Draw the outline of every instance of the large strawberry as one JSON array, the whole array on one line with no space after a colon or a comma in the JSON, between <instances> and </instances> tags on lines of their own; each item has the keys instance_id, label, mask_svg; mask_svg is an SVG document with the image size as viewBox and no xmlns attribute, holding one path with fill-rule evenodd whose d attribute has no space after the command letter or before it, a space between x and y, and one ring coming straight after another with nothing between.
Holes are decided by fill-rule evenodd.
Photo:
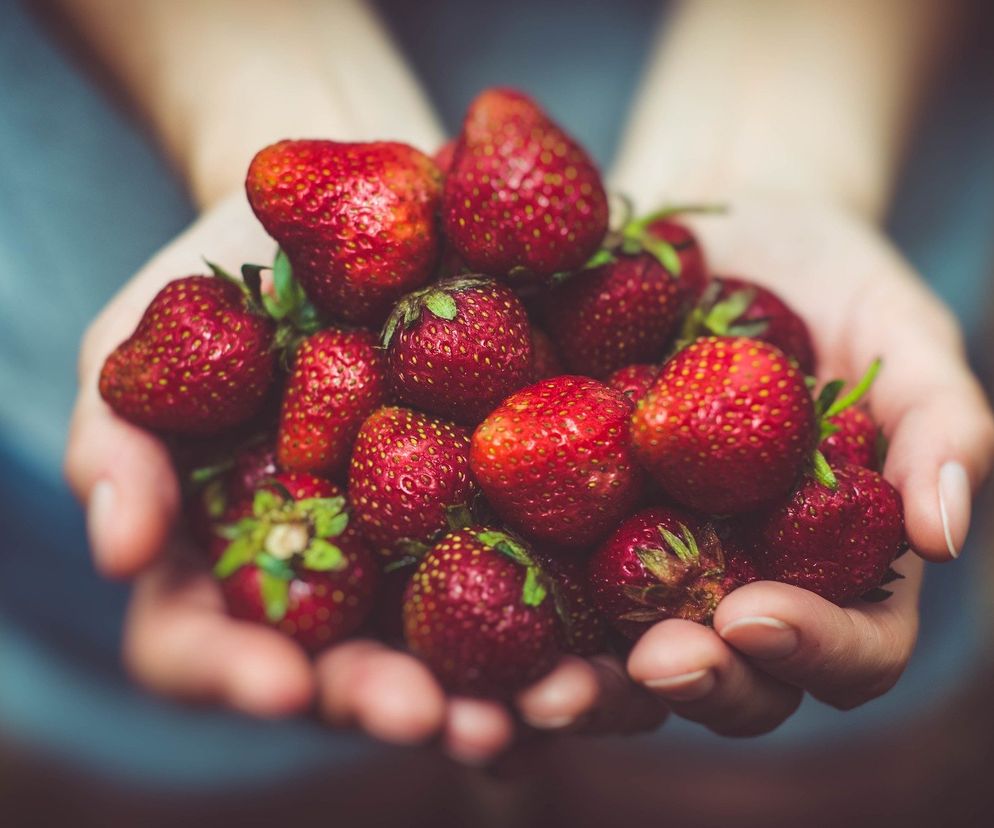
<instances>
[{"instance_id":1,"label":"large strawberry","mask_svg":"<svg viewBox=\"0 0 994 828\"><path fill-rule=\"evenodd\" d=\"M266 317L244 287L225 276L190 276L170 281L151 301L133 334L109 355L103 366L99 382L100 394L118 415L135 424L153 430L190 434L212 434L248 420L261 408L275 371L274 323Z\"/></svg>"},{"instance_id":2,"label":"large strawberry","mask_svg":"<svg viewBox=\"0 0 994 828\"><path fill-rule=\"evenodd\" d=\"M835 490L807 476L789 500L758 519L753 530L753 544L763 577L808 589L837 604L844 604L869 593L874 597L885 597L886 593L875 593L891 576L889 568L894 559L906 549L901 493L876 472L856 465L843 464L834 468Z\"/></svg>"},{"instance_id":3,"label":"large strawberry","mask_svg":"<svg viewBox=\"0 0 994 828\"><path fill-rule=\"evenodd\" d=\"M278 459L283 468L336 476L346 468L357 433L364 419L386 400L388 389L386 362L373 333L362 330L344 330L329 328L311 335L299 345L284 394L278 436Z\"/></svg>"},{"instance_id":4,"label":"large strawberry","mask_svg":"<svg viewBox=\"0 0 994 828\"><path fill-rule=\"evenodd\" d=\"M289 255L294 274L316 306L336 318L366 324L380 324L397 298L427 281L440 249L437 222L442 177L430 158L409 146L395 142L345 143L323 140L284 140L260 150L251 163L245 183L250 204L264 227Z\"/></svg>"},{"instance_id":5,"label":"large strawberry","mask_svg":"<svg viewBox=\"0 0 994 828\"><path fill-rule=\"evenodd\" d=\"M667 507L656 507L641 511L624 521L594 553L588 563L588 577L594 601L613 626L625 636L635 640L653 623L670 618L678 618L710 624L717 603L739 584L728 575L721 545L713 527L675 509Z\"/></svg>"},{"instance_id":6,"label":"large strawberry","mask_svg":"<svg viewBox=\"0 0 994 828\"><path fill-rule=\"evenodd\" d=\"M539 382L510 396L484 420L473 435L470 459L472 471L493 508L509 525L531 537L557 546L584 546L597 541L634 507L640 493L642 478L631 449L627 425L633 406L629 398L593 379L566 375Z\"/></svg>"},{"instance_id":7,"label":"large strawberry","mask_svg":"<svg viewBox=\"0 0 994 828\"><path fill-rule=\"evenodd\" d=\"M462 521L477 491L469 472L469 432L462 427L406 408L384 407L372 413L362 425L355 444L349 469L349 493L357 525L372 548L393 557L420 553L455 521Z\"/></svg>"},{"instance_id":8,"label":"large strawberry","mask_svg":"<svg viewBox=\"0 0 994 828\"><path fill-rule=\"evenodd\" d=\"M520 283L578 268L595 252L607 229L608 203L598 170L582 148L562 130L528 97L514 90L495 88L483 92L470 104L446 179L441 212L446 233L465 262L474 270Z\"/></svg>"},{"instance_id":9,"label":"large strawberry","mask_svg":"<svg viewBox=\"0 0 994 828\"><path fill-rule=\"evenodd\" d=\"M391 314L383 333L393 391L399 402L469 425L475 425L506 396L532 380L533 356L530 325L523 305L510 288L489 280L458 277L431 285L402 299Z\"/></svg>"},{"instance_id":10,"label":"large strawberry","mask_svg":"<svg viewBox=\"0 0 994 828\"><path fill-rule=\"evenodd\" d=\"M533 559L527 547L505 533L493 529L475 528L458 530L445 536L424 556L407 587L403 611L405 637L409 649L428 664L447 688L459 693L481 696L508 697L551 669L559 652L560 625L547 577Z\"/></svg>"},{"instance_id":11,"label":"large strawberry","mask_svg":"<svg viewBox=\"0 0 994 828\"><path fill-rule=\"evenodd\" d=\"M229 613L238 618L270 624L286 633L312 652L344 638L359 627L372 608L379 573L371 555L349 524L349 516L337 487L310 474L278 474L272 481L261 484L249 501L231 506L231 515L238 518L215 531L227 543L213 570L221 583Z\"/></svg>"}]
</instances>

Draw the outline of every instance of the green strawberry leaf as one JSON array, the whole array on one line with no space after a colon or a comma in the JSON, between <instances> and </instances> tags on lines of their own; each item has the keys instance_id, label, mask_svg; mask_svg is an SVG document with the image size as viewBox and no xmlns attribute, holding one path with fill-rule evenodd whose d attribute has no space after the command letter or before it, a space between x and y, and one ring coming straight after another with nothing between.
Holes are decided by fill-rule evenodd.
<instances>
[{"instance_id":1,"label":"green strawberry leaf","mask_svg":"<svg viewBox=\"0 0 994 828\"><path fill-rule=\"evenodd\" d=\"M381 344L384 348L388 347L397 328L401 320L401 315L394 311L389 316L381 334Z\"/></svg>"},{"instance_id":2,"label":"green strawberry leaf","mask_svg":"<svg viewBox=\"0 0 994 828\"><path fill-rule=\"evenodd\" d=\"M833 405L844 385L844 381L836 379L826 384L822 389L815 402L815 407L816 415L821 418L825 417L826 413Z\"/></svg>"},{"instance_id":3,"label":"green strawberry leaf","mask_svg":"<svg viewBox=\"0 0 994 828\"><path fill-rule=\"evenodd\" d=\"M812 468L814 476L818 482L830 490L835 491L838 487L838 482L836 477L830 466L821 451L815 450L812 457Z\"/></svg>"},{"instance_id":4,"label":"green strawberry leaf","mask_svg":"<svg viewBox=\"0 0 994 828\"><path fill-rule=\"evenodd\" d=\"M750 307L756 296L756 290L749 288L733 292L728 298L714 304L708 312L704 321L705 328L710 332L716 335L723 336L728 334L733 323Z\"/></svg>"},{"instance_id":5,"label":"green strawberry leaf","mask_svg":"<svg viewBox=\"0 0 994 828\"><path fill-rule=\"evenodd\" d=\"M321 538L338 537L344 532L348 525L349 521L349 516L347 512L328 513L322 512L315 516L314 521L314 527L316 535Z\"/></svg>"},{"instance_id":6,"label":"green strawberry leaf","mask_svg":"<svg viewBox=\"0 0 994 828\"><path fill-rule=\"evenodd\" d=\"M617 260L615 255L610 250L602 248L593 254L582 267L582 269L592 269L613 263Z\"/></svg>"},{"instance_id":7,"label":"green strawberry leaf","mask_svg":"<svg viewBox=\"0 0 994 828\"><path fill-rule=\"evenodd\" d=\"M278 249L274 259L273 269L273 284L275 297L283 307L291 308L295 304L299 291L299 287L293 277L292 267L286 254L282 249Z\"/></svg>"},{"instance_id":8,"label":"green strawberry leaf","mask_svg":"<svg viewBox=\"0 0 994 828\"><path fill-rule=\"evenodd\" d=\"M829 419L860 401L872 385L882 366L881 359L875 359L871 363L864 375L848 394L838 399L826 409L824 416Z\"/></svg>"},{"instance_id":9,"label":"green strawberry leaf","mask_svg":"<svg viewBox=\"0 0 994 828\"><path fill-rule=\"evenodd\" d=\"M676 277L681 276L682 264L676 249L669 243L648 234L641 239L641 246L656 259L669 272Z\"/></svg>"},{"instance_id":10,"label":"green strawberry leaf","mask_svg":"<svg viewBox=\"0 0 994 828\"><path fill-rule=\"evenodd\" d=\"M457 306L453 298L447 293L441 290L432 290L424 297L424 305L432 314L442 319L450 321L456 318L458 311Z\"/></svg>"},{"instance_id":11,"label":"green strawberry leaf","mask_svg":"<svg viewBox=\"0 0 994 828\"><path fill-rule=\"evenodd\" d=\"M431 548L428 544L416 539L402 538L395 544L394 549L398 550L404 553L404 559L418 560L424 556L427 551ZM390 549L385 551L389 553Z\"/></svg>"},{"instance_id":12,"label":"green strawberry leaf","mask_svg":"<svg viewBox=\"0 0 994 828\"><path fill-rule=\"evenodd\" d=\"M545 600L548 590L543 582L544 580L542 573L536 566L532 565L527 567L524 581L522 589L522 601L526 606L535 607L539 606Z\"/></svg>"},{"instance_id":13,"label":"green strawberry leaf","mask_svg":"<svg viewBox=\"0 0 994 828\"><path fill-rule=\"evenodd\" d=\"M636 551L636 555L648 572L658 580L664 582L668 581L671 573L670 558L669 554L664 549L655 547L639 547Z\"/></svg>"},{"instance_id":14,"label":"green strawberry leaf","mask_svg":"<svg viewBox=\"0 0 994 828\"><path fill-rule=\"evenodd\" d=\"M525 547L504 532L493 530L487 530L476 533L476 537L483 543L520 564L526 566L532 566L533 563Z\"/></svg>"},{"instance_id":15,"label":"green strawberry leaf","mask_svg":"<svg viewBox=\"0 0 994 828\"><path fill-rule=\"evenodd\" d=\"M233 524L227 524L215 527L213 532L221 537L230 540L234 540L243 535L249 534L255 530L260 526L260 522L254 517L247 517L239 520Z\"/></svg>"},{"instance_id":16,"label":"green strawberry leaf","mask_svg":"<svg viewBox=\"0 0 994 828\"><path fill-rule=\"evenodd\" d=\"M303 554L303 564L305 568L316 571L341 571L347 567L348 562L342 550L337 546L321 538L314 538Z\"/></svg>"},{"instance_id":17,"label":"green strawberry leaf","mask_svg":"<svg viewBox=\"0 0 994 828\"><path fill-rule=\"evenodd\" d=\"M255 562L260 569L275 577L278 577L288 581L294 577L293 570L287 562L273 556L267 552L263 551L255 557Z\"/></svg>"},{"instance_id":18,"label":"green strawberry leaf","mask_svg":"<svg viewBox=\"0 0 994 828\"><path fill-rule=\"evenodd\" d=\"M905 576L898 572L892 568L888 568L881 582L882 585L892 583L895 581L905 579Z\"/></svg>"},{"instance_id":19,"label":"green strawberry leaf","mask_svg":"<svg viewBox=\"0 0 994 828\"><path fill-rule=\"evenodd\" d=\"M859 597L861 600L872 603L879 603L886 600L893 594L892 591L878 587L870 590Z\"/></svg>"},{"instance_id":20,"label":"green strawberry leaf","mask_svg":"<svg viewBox=\"0 0 994 828\"><path fill-rule=\"evenodd\" d=\"M820 423L819 443L833 434L837 433L841 429L838 425L828 420L821 420Z\"/></svg>"},{"instance_id":21,"label":"green strawberry leaf","mask_svg":"<svg viewBox=\"0 0 994 828\"><path fill-rule=\"evenodd\" d=\"M253 534L247 534L236 538L229 544L220 558L214 566L213 573L218 578L226 578L254 560L261 549L261 545Z\"/></svg>"},{"instance_id":22,"label":"green strawberry leaf","mask_svg":"<svg viewBox=\"0 0 994 828\"><path fill-rule=\"evenodd\" d=\"M253 515L257 518L262 518L271 512L282 507L286 501L277 494L267 489L261 489L255 492L253 499Z\"/></svg>"},{"instance_id":23,"label":"green strawberry leaf","mask_svg":"<svg viewBox=\"0 0 994 828\"><path fill-rule=\"evenodd\" d=\"M285 617L289 604L289 581L264 570L260 572L259 581L261 597L264 605L267 619L273 623L277 623Z\"/></svg>"},{"instance_id":24,"label":"green strawberry leaf","mask_svg":"<svg viewBox=\"0 0 994 828\"><path fill-rule=\"evenodd\" d=\"M687 527L681 523L680 527L683 538L679 537L660 524L657 529L669 547L681 562L688 565L695 564L699 558L699 548L693 535Z\"/></svg>"}]
</instances>

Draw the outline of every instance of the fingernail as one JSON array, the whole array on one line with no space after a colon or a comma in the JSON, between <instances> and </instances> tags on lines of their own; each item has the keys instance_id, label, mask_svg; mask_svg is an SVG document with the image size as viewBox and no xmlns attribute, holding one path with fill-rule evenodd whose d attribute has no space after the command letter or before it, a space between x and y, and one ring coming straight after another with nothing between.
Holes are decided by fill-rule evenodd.
<instances>
[{"instance_id":1,"label":"fingernail","mask_svg":"<svg viewBox=\"0 0 994 828\"><path fill-rule=\"evenodd\" d=\"M940 469L938 486L940 514L947 548L952 559L958 558L968 530L971 506L971 492L969 478L963 465L954 461L945 463Z\"/></svg>"},{"instance_id":2,"label":"fingernail","mask_svg":"<svg viewBox=\"0 0 994 828\"><path fill-rule=\"evenodd\" d=\"M521 714L523 719L530 727L542 730L555 730L564 728L574 723L576 717L572 715L551 716L545 717Z\"/></svg>"},{"instance_id":3,"label":"fingernail","mask_svg":"<svg viewBox=\"0 0 994 828\"><path fill-rule=\"evenodd\" d=\"M99 542L105 535L107 529L113 519L116 508L116 491L114 485L108 480L101 480L95 484L91 491L87 507L87 530L91 547L99 554Z\"/></svg>"},{"instance_id":4,"label":"fingernail","mask_svg":"<svg viewBox=\"0 0 994 828\"><path fill-rule=\"evenodd\" d=\"M771 617L746 617L735 620L718 632L722 638L747 655L762 659L778 659L787 657L795 652L799 643L799 637L797 631L787 623Z\"/></svg>"},{"instance_id":5,"label":"fingernail","mask_svg":"<svg viewBox=\"0 0 994 828\"><path fill-rule=\"evenodd\" d=\"M646 680L645 685L657 693L672 701L691 701L700 699L709 694L715 686L716 678L712 669L702 669L697 671L661 678Z\"/></svg>"}]
</instances>

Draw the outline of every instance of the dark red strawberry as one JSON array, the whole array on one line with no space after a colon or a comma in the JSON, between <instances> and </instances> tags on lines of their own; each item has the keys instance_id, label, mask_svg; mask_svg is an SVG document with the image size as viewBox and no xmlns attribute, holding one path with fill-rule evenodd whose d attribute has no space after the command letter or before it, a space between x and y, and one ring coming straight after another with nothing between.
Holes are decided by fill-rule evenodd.
<instances>
[{"instance_id":1,"label":"dark red strawberry","mask_svg":"<svg viewBox=\"0 0 994 828\"><path fill-rule=\"evenodd\" d=\"M477 271L523 283L580 267L596 251L607 229L608 201L597 168L581 147L552 121L531 99L517 91L497 88L485 91L470 104L443 189L442 213L445 232L468 265Z\"/></svg>"},{"instance_id":2,"label":"dark red strawberry","mask_svg":"<svg viewBox=\"0 0 994 828\"><path fill-rule=\"evenodd\" d=\"M562 375L566 373L554 345L548 335L539 328L532 326L532 335L533 369L532 373L533 381L537 381Z\"/></svg>"},{"instance_id":3,"label":"dark red strawberry","mask_svg":"<svg viewBox=\"0 0 994 828\"><path fill-rule=\"evenodd\" d=\"M152 430L190 434L216 433L251 419L262 406L273 379L275 367L273 322L257 310L247 292L234 281L217 276L189 276L169 282L152 300L133 334L110 354L104 363L99 382L100 393L116 414L132 423Z\"/></svg>"},{"instance_id":4,"label":"dark red strawberry","mask_svg":"<svg viewBox=\"0 0 994 828\"><path fill-rule=\"evenodd\" d=\"M510 396L486 418L473 435L470 462L472 471L492 507L512 527L537 540L560 546L586 546L599 540L631 510L640 496L642 477L631 450L627 426L633 403L621 393L587 377L562 376L536 383Z\"/></svg>"},{"instance_id":5,"label":"dark red strawberry","mask_svg":"<svg viewBox=\"0 0 994 828\"><path fill-rule=\"evenodd\" d=\"M588 586L585 563L576 557L572 550L557 550L553 552L546 549L534 548L531 555L548 577L560 622L563 649L568 652L584 656L594 655L605 651L607 644L606 626L602 615L595 605Z\"/></svg>"},{"instance_id":6,"label":"dark red strawberry","mask_svg":"<svg viewBox=\"0 0 994 828\"><path fill-rule=\"evenodd\" d=\"M810 461L819 437L815 408L804 378L794 363L772 345L747 338L699 338L668 361L648 394L639 402L632 420L632 441L637 457L671 499L705 515L742 513L786 498Z\"/></svg>"},{"instance_id":7,"label":"dark red strawberry","mask_svg":"<svg viewBox=\"0 0 994 828\"><path fill-rule=\"evenodd\" d=\"M830 465L839 465L843 463L850 463L877 471L880 469L880 438L877 426L869 414L862 407L854 406L845 409L829 420L838 430L831 433L820 443L820 449Z\"/></svg>"},{"instance_id":8,"label":"dark red strawberry","mask_svg":"<svg viewBox=\"0 0 994 828\"><path fill-rule=\"evenodd\" d=\"M808 589L837 604L845 604L877 589L887 581L890 564L907 546L904 529L902 500L899 492L876 472L851 464L843 464L834 468L837 487L834 491L811 477L805 478L790 500L759 519L754 528L754 547L764 577Z\"/></svg>"},{"instance_id":9,"label":"dark red strawberry","mask_svg":"<svg viewBox=\"0 0 994 828\"><path fill-rule=\"evenodd\" d=\"M634 640L656 622L670 618L678 618L710 624L715 609L724 596L738 585L728 575L721 545L713 527L672 508L654 507L640 512L627 519L594 553L588 564L588 577L593 598L600 610L620 633Z\"/></svg>"},{"instance_id":10,"label":"dark red strawberry","mask_svg":"<svg viewBox=\"0 0 994 828\"><path fill-rule=\"evenodd\" d=\"M349 470L349 493L357 526L373 549L392 557L421 552L450 527L452 520L462 521L477 491L469 472L469 431L453 424L406 408L384 407L374 412L363 424L356 440Z\"/></svg>"},{"instance_id":11,"label":"dark red strawberry","mask_svg":"<svg viewBox=\"0 0 994 828\"><path fill-rule=\"evenodd\" d=\"M619 369L610 375L605 381L607 385L623 393L636 403L646 395L660 373L661 366L656 364L632 364Z\"/></svg>"},{"instance_id":12,"label":"dark red strawberry","mask_svg":"<svg viewBox=\"0 0 994 828\"><path fill-rule=\"evenodd\" d=\"M217 530L228 543L213 569L221 584L229 612L236 618L266 623L288 634L312 653L347 636L360 626L373 606L379 572L370 554L348 522L345 502L334 485L308 474L283 474L256 490L251 500L248 514ZM243 510L239 503L232 510Z\"/></svg>"},{"instance_id":13,"label":"dark red strawberry","mask_svg":"<svg viewBox=\"0 0 994 828\"><path fill-rule=\"evenodd\" d=\"M342 330L331 328L314 334L303 341L297 350L284 395L278 435L278 455L281 466L290 470L308 471L336 477L345 471L357 433L364 419L387 399L388 387L386 362L374 333L362 330Z\"/></svg>"},{"instance_id":14,"label":"dark red strawberry","mask_svg":"<svg viewBox=\"0 0 994 828\"><path fill-rule=\"evenodd\" d=\"M345 143L323 140L285 140L262 149L250 164L246 184L249 203L268 233L277 240L292 262L294 274L316 307L339 319L365 324L380 324L397 298L427 281L440 251L436 214L440 203L441 175L431 159L408 145L393 142Z\"/></svg>"},{"instance_id":15,"label":"dark red strawberry","mask_svg":"<svg viewBox=\"0 0 994 828\"><path fill-rule=\"evenodd\" d=\"M449 691L477 696L507 697L542 676L553 666L559 652L559 621L547 578L533 560L527 547L502 531L476 528L455 531L442 538L422 559L406 590L403 615L406 643L412 652L427 663Z\"/></svg>"},{"instance_id":16,"label":"dark red strawberry","mask_svg":"<svg viewBox=\"0 0 994 828\"><path fill-rule=\"evenodd\" d=\"M391 314L383 333L393 391L397 401L463 424L475 425L504 398L531 380L533 366L530 325L523 305L511 289L494 281L460 277L435 284L402 299Z\"/></svg>"}]
</instances>

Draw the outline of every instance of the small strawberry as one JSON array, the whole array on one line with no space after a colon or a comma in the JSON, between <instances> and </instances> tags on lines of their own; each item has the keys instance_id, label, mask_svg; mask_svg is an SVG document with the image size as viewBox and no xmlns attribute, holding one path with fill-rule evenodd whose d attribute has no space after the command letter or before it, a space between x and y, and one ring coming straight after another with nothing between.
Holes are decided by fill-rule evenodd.
<instances>
[{"instance_id":1,"label":"small strawberry","mask_svg":"<svg viewBox=\"0 0 994 828\"><path fill-rule=\"evenodd\" d=\"M472 472L495 511L512 527L542 542L564 546L585 546L595 542L606 533L633 507L640 495L642 477L631 450L627 426L633 403L620 393L592 379L574 376L561 376L533 384L509 397L485 419L473 434L470 461Z\"/></svg>"},{"instance_id":2,"label":"small strawberry","mask_svg":"<svg viewBox=\"0 0 994 828\"><path fill-rule=\"evenodd\" d=\"M585 564L569 551L534 548L531 557L539 564L551 583L552 594L560 620L562 645L564 651L583 656L589 656L604 652L607 647L607 633L604 619L594 602L588 586Z\"/></svg>"},{"instance_id":3,"label":"small strawberry","mask_svg":"<svg viewBox=\"0 0 994 828\"><path fill-rule=\"evenodd\" d=\"M312 472L337 477L347 466L355 438L364 419L386 400L388 389L386 361L377 344L377 337L369 331L329 328L311 335L298 346L284 394L278 436L278 454L280 465L287 469Z\"/></svg>"},{"instance_id":4,"label":"small strawberry","mask_svg":"<svg viewBox=\"0 0 994 828\"><path fill-rule=\"evenodd\" d=\"M724 596L739 584L727 574L723 551L714 528L672 508L656 507L641 511L624 521L608 539L596 549L588 564L588 578L595 603L613 626L626 637L636 639L656 622L670 618L678 618L709 624L715 609Z\"/></svg>"},{"instance_id":5,"label":"small strawberry","mask_svg":"<svg viewBox=\"0 0 994 828\"><path fill-rule=\"evenodd\" d=\"M566 374L554 345L548 335L538 327L532 326L532 341L533 363L532 378L533 382Z\"/></svg>"},{"instance_id":6,"label":"small strawberry","mask_svg":"<svg viewBox=\"0 0 994 828\"><path fill-rule=\"evenodd\" d=\"M833 490L811 477L806 477L789 500L758 519L753 529L753 541L763 577L808 589L837 604L845 604L869 593L873 597L886 597L886 592L874 592L890 579L889 566L906 548L901 494L877 472L851 464L843 464L834 468L837 487Z\"/></svg>"},{"instance_id":7,"label":"small strawberry","mask_svg":"<svg viewBox=\"0 0 994 828\"><path fill-rule=\"evenodd\" d=\"M399 402L468 425L475 425L504 398L530 381L533 367L530 325L523 305L511 289L492 281L469 278L457 278L435 284L401 299L391 315L383 332L393 392Z\"/></svg>"},{"instance_id":8,"label":"small strawberry","mask_svg":"<svg viewBox=\"0 0 994 828\"><path fill-rule=\"evenodd\" d=\"M536 564L527 547L505 533L493 529L475 528L449 532L423 557L406 590L403 613L405 637L411 651L428 664L448 690L476 696L507 697L542 676L552 667L559 653L560 629L554 601L549 593L548 578Z\"/></svg>"},{"instance_id":9,"label":"small strawberry","mask_svg":"<svg viewBox=\"0 0 994 828\"><path fill-rule=\"evenodd\" d=\"M158 431L189 434L213 434L251 419L262 406L275 374L274 323L260 311L244 287L224 276L190 276L170 281L151 301L133 334L106 358L99 380L99 392L116 414L136 425Z\"/></svg>"},{"instance_id":10,"label":"small strawberry","mask_svg":"<svg viewBox=\"0 0 994 828\"><path fill-rule=\"evenodd\" d=\"M656 364L632 364L619 369L611 374L605 381L608 386L617 390L629 397L635 404L646 395L661 371L661 366Z\"/></svg>"},{"instance_id":11,"label":"small strawberry","mask_svg":"<svg viewBox=\"0 0 994 828\"><path fill-rule=\"evenodd\" d=\"M582 148L562 130L528 97L514 90L494 88L481 93L469 107L444 186L442 214L446 234L468 265L476 271L517 282L528 282L579 267L595 252L607 229L608 203L598 170Z\"/></svg>"},{"instance_id":12,"label":"small strawberry","mask_svg":"<svg viewBox=\"0 0 994 828\"><path fill-rule=\"evenodd\" d=\"M255 491L251 500L230 507L233 514L245 515L216 531L228 542L214 567L230 613L237 618L269 624L288 634L312 653L345 637L362 625L373 604L378 575L374 561L354 530L349 527L345 502L334 485L308 474L281 474Z\"/></svg>"},{"instance_id":13,"label":"small strawberry","mask_svg":"<svg viewBox=\"0 0 994 828\"><path fill-rule=\"evenodd\" d=\"M820 445L820 449L831 466L848 463L879 471L881 464L881 438L877 425L863 407L854 406L845 409L828 421L839 429L826 436Z\"/></svg>"},{"instance_id":14,"label":"small strawberry","mask_svg":"<svg viewBox=\"0 0 994 828\"><path fill-rule=\"evenodd\" d=\"M284 140L262 149L251 162L245 184L250 205L268 233L277 240L292 262L294 273L311 300L321 311L343 320L365 324L380 324L397 298L427 281L438 256L440 239L436 220L441 188L441 176L431 159L408 145L393 142L345 143L322 140Z\"/></svg>"},{"instance_id":15,"label":"small strawberry","mask_svg":"<svg viewBox=\"0 0 994 828\"><path fill-rule=\"evenodd\" d=\"M453 519L461 520L478 491L469 473L469 432L464 428L405 408L383 407L371 414L362 425L356 440L349 469L349 493L357 526L372 548L395 558L404 554L421 552L449 527Z\"/></svg>"}]
</instances>

